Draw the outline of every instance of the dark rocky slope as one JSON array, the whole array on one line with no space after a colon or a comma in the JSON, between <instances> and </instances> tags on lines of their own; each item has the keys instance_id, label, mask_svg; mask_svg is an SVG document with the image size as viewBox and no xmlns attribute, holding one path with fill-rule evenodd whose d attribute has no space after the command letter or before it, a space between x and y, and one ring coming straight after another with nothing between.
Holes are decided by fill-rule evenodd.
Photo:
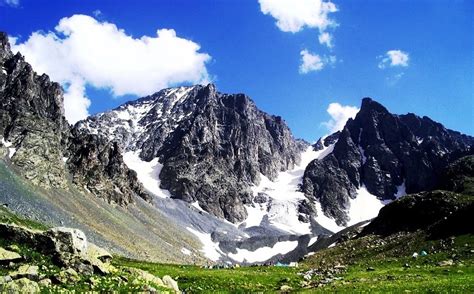
<instances>
[{"instance_id":1,"label":"dark rocky slope","mask_svg":"<svg viewBox=\"0 0 474 294\"><path fill-rule=\"evenodd\" d=\"M78 188L88 190L97 196L123 204L133 201L135 195L146 199L149 197L137 181L135 172L129 170L123 162L119 147L95 135L85 135L77 130L73 131L64 118L63 93L59 84L50 81L46 74L38 76L20 53L13 55L10 49L7 35L0 32L0 134L4 147L10 148L8 156L15 170L35 185L48 189L52 188L69 189L69 175Z\"/></svg>"},{"instance_id":2,"label":"dark rocky slope","mask_svg":"<svg viewBox=\"0 0 474 294\"><path fill-rule=\"evenodd\" d=\"M202 208L214 215L235 222L245 220L246 212L243 205L252 201L251 185L259 183L261 174L274 179L279 171L286 170L294 166L299 160L299 154L305 144L294 139L289 129L281 117L269 115L259 110L251 99L243 94L230 95L217 92L214 85L210 85L166 89L150 96L125 104L114 110L91 117L84 121L79 122L77 126L90 132L102 134L118 142L125 150L137 152L142 160L150 161L157 157L163 166L160 174L161 188L169 190L172 197L191 202L197 201Z\"/></svg>"},{"instance_id":3,"label":"dark rocky slope","mask_svg":"<svg viewBox=\"0 0 474 294\"><path fill-rule=\"evenodd\" d=\"M316 160L310 163L305 172L303 183L303 189L306 195L310 198L319 200L326 214L336 219L339 224L345 224L348 219L345 211L349 205L349 199L356 197L358 188L364 185L370 193L381 199L394 199L399 188L404 184L407 193L414 193L434 189L441 179L441 171L451 162L461 155L470 153L474 144L474 138L448 129L426 117L421 118L413 114L401 115L391 114L386 108L369 98L363 98L361 109L354 119L350 119L338 136L338 140L332 153L320 161Z\"/></svg>"},{"instance_id":4,"label":"dark rocky slope","mask_svg":"<svg viewBox=\"0 0 474 294\"><path fill-rule=\"evenodd\" d=\"M379 216L372 221L362 232L363 235L374 234L385 236L399 232L413 232L417 230L422 230L428 232L433 238L441 238L453 235L470 234L474 234L474 228L472 225L472 216L474 212L474 196L473 189L474 177L473 168L474 156L466 156L456 161L445 169L443 181L439 186L448 190L437 190L429 192L423 192L407 196L395 201L381 209Z\"/></svg>"}]
</instances>

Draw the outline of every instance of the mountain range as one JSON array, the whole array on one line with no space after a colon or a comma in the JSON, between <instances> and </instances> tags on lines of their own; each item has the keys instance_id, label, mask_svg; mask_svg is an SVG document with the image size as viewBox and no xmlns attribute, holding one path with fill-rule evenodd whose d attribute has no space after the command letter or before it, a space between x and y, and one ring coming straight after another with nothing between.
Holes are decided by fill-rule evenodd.
<instances>
[{"instance_id":1,"label":"mountain range","mask_svg":"<svg viewBox=\"0 0 474 294\"><path fill-rule=\"evenodd\" d=\"M21 54L12 54L6 33L0 33L0 128L2 160L0 186L0 200L18 213L57 225L67 224L79 227L91 234L95 243L128 256L170 262L201 263L208 261L238 263L259 263L292 257L299 258L319 239L376 217L383 206L405 195L438 189L446 177L445 170L460 157L473 154L474 138L449 129L427 117L420 117L414 114L396 115L371 98L363 98L360 110L354 119L349 119L342 130L320 139L314 144L295 138L283 118L262 112L246 94L227 94L219 92L213 84L170 88L122 105L115 109L94 115L71 126L64 117L63 93L59 84L52 82L46 74L37 75Z\"/></svg>"}]
</instances>

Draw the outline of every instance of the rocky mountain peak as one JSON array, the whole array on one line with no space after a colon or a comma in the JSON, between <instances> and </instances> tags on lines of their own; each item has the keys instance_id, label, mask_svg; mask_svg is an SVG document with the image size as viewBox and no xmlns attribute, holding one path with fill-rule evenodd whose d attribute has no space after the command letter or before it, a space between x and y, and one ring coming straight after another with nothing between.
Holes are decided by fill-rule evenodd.
<instances>
[{"instance_id":1,"label":"rocky mountain peak","mask_svg":"<svg viewBox=\"0 0 474 294\"><path fill-rule=\"evenodd\" d=\"M360 109L360 113L362 114L366 112L370 112L385 113L389 113L389 112L383 105L369 97L366 97L362 99L362 101Z\"/></svg>"},{"instance_id":2,"label":"rocky mountain peak","mask_svg":"<svg viewBox=\"0 0 474 294\"><path fill-rule=\"evenodd\" d=\"M85 136L78 132L74 132L64 117L63 90L59 84L51 81L46 74L38 75L20 53L12 55L8 41L8 36L4 33L0 33L0 137L2 142L0 149L3 157L5 151L2 147L8 148L7 159L14 165L16 170L33 184L48 189L69 189L71 177L80 190L86 189L97 196L122 204L133 202L133 197L138 196L147 199L148 195L143 191L143 187L136 181L136 174L125 166L118 147L97 135Z\"/></svg>"},{"instance_id":3,"label":"rocky mountain peak","mask_svg":"<svg viewBox=\"0 0 474 294\"><path fill-rule=\"evenodd\" d=\"M9 41L8 39L8 35L6 33L2 32L0 32L0 62L3 62L4 59L11 57L12 54Z\"/></svg>"},{"instance_id":4,"label":"rocky mountain peak","mask_svg":"<svg viewBox=\"0 0 474 294\"><path fill-rule=\"evenodd\" d=\"M154 94L123 105L111 111L95 115L77 124L78 128L91 133L101 134L113 141L117 141L127 154L136 154L143 165L158 159L162 171L154 175L156 188L167 189L173 198L177 198L190 202L198 202L203 209L215 215L234 222L241 221L247 216L243 205L252 201L251 186L260 182L260 173L274 180L278 172L292 167L300 160L300 144L294 139L286 123L279 117L273 116L260 111L249 97L243 94L227 94L219 92L213 84L204 86L200 85L165 89Z\"/></svg>"},{"instance_id":5,"label":"rocky mountain peak","mask_svg":"<svg viewBox=\"0 0 474 294\"><path fill-rule=\"evenodd\" d=\"M354 119L349 120L339 135L332 153L321 161L312 162L305 172L303 187L309 197L314 197L320 201L326 214L334 218L343 224L349 219L345 212L353 199L365 191L380 199L389 200L394 199L405 193L415 193L420 191L433 189L439 180L440 172L446 165L457 157L470 151L474 145L474 138L448 129L426 117L421 118L413 114L401 115L391 114L384 106L369 98L364 98L359 112Z\"/></svg>"}]
</instances>

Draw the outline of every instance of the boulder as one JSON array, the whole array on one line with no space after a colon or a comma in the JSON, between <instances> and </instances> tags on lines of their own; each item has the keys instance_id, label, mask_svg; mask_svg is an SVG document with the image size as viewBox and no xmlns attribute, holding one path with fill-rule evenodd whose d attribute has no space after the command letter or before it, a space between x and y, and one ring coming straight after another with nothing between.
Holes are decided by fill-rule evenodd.
<instances>
[{"instance_id":1,"label":"boulder","mask_svg":"<svg viewBox=\"0 0 474 294\"><path fill-rule=\"evenodd\" d=\"M95 245L96 244L89 243L88 247L85 253L81 255L82 258L90 263L93 267L95 273L103 275L111 273L116 271L116 268L110 264L112 257L110 253L103 249Z\"/></svg>"},{"instance_id":2,"label":"boulder","mask_svg":"<svg viewBox=\"0 0 474 294\"><path fill-rule=\"evenodd\" d=\"M12 278L8 275L6 276L0 276L0 285L5 284L12 281Z\"/></svg>"},{"instance_id":3,"label":"boulder","mask_svg":"<svg viewBox=\"0 0 474 294\"><path fill-rule=\"evenodd\" d=\"M181 293L178 286L178 283L174 280L168 275L164 275L166 276L163 276L163 282L165 286L169 288L174 290L177 293Z\"/></svg>"},{"instance_id":4,"label":"boulder","mask_svg":"<svg viewBox=\"0 0 474 294\"><path fill-rule=\"evenodd\" d=\"M280 287L280 291L285 292L289 292L293 289L289 286L287 285L283 285Z\"/></svg>"},{"instance_id":5,"label":"boulder","mask_svg":"<svg viewBox=\"0 0 474 294\"><path fill-rule=\"evenodd\" d=\"M38 283L40 286L47 287L51 286L52 282L51 279L47 278L40 280Z\"/></svg>"},{"instance_id":6,"label":"boulder","mask_svg":"<svg viewBox=\"0 0 474 294\"><path fill-rule=\"evenodd\" d=\"M163 281L159 278L146 271L140 269L132 268L127 268L126 270L133 276L135 276L136 280L140 280L145 282L149 282L153 283L158 286L162 286L165 285Z\"/></svg>"},{"instance_id":7,"label":"boulder","mask_svg":"<svg viewBox=\"0 0 474 294\"><path fill-rule=\"evenodd\" d=\"M38 266L31 265L27 264L24 264L19 267L16 271L9 273L9 274L13 280L19 279L22 278L27 278L31 280L38 280L39 273L38 272Z\"/></svg>"},{"instance_id":8,"label":"boulder","mask_svg":"<svg viewBox=\"0 0 474 294\"><path fill-rule=\"evenodd\" d=\"M81 230L70 228L61 227L57 227L49 230L45 232L45 235L50 237L54 242L55 248L57 252L65 253L80 254L86 253L88 246L87 239L85 235Z\"/></svg>"},{"instance_id":9,"label":"boulder","mask_svg":"<svg viewBox=\"0 0 474 294\"><path fill-rule=\"evenodd\" d=\"M39 293L40 289L38 283L37 283L26 278L20 278L22 279L14 280L3 285L0 284L0 292L3 293L26 293L30 294L35 293Z\"/></svg>"},{"instance_id":10,"label":"boulder","mask_svg":"<svg viewBox=\"0 0 474 294\"><path fill-rule=\"evenodd\" d=\"M68 269L62 271L55 275L54 275L53 279L54 277L55 282L62 284L68 284L75 283L79 281L80 281L80 277L78 273L73 269L72 268L68 268Z\"/></svg>"},{"instance_id":11,"label":"boulder","mask_svg":"<svg viewBox=\"0 0 474 294\"><path fill-rule=\"evenodd\" d=\"M0 264L7 264L10 262L16 262L22 259L21 255L18 254L18 253L7 250L1 247L0 248Z\"/></svg>"},{"instance_id":12,"label":"boulder","mask_svg":"<svg viewBox=\"0 0 474 294\"><path fill-rule=\"evenodd\" d=\"M449 260L446 260L438 262L438 266L444 267L445 266L450 266L454 265L454 261L451 259L447 259Z\"/></svg>"},{"instance_id":13,"label":"boulder","mask_svg":"<svg viewBox=\"0 0 474 294\"><path fill-rule=\"evenodd\" d=\"M0 224L0 235L8 240L27 245L44 254L51 255L55 264L62 267L71 267L80 273L89 274L95 273L100 274L108 274L117 270L109 263L112 258L111 254L105 250L87 241L85 234L80 230L71 228L59 227L51 229L45 232L26 228L11 224ZM22 257L16 253L8 251L2 248L0 248L0 256L3 254L14 258Z\"/></svg>"}]
</instances>

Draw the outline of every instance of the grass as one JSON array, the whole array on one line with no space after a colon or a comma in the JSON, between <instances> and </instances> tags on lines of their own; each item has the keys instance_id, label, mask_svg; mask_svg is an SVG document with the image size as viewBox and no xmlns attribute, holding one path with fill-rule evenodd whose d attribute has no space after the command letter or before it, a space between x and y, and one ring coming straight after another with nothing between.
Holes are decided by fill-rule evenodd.
<instances>
[{"instance_id":1,"label":"grass","mask_svg":"<svg viewBox=\"0 0 474 294\"><path fill-rule=\"evenodd\" d=\"M408 292L425 293L474 293L474 255L472 251L474 247L474 235L462 235L453 239L441 240L428 240L422 232L395 236L383 243L373 236L367 236L363 238L349 241L336 247L319 252L304 262L305 267L329 267L334 265L334 261L348 265L347 270L342 276L342 280L337 280L321 289L320 292L331 291L345 293L353 292L398 293ZM428 251L428 256L413 258L411 254L422 250ZM454 261L454 265L446 266L439 266L438 262L450 260Z\"/></svg>"},{"instance_id":2,"label":"grass","mask_svg":"<svg viewBox=\"0 0 474 294\"><path fill-rule=\"evenodd\" d=\"M325 288L326 290L341 292L354 292L369 291L385 293L398 293L410 291L418 293L422 292L429 293L455 292L464 293L474 293L474 268L472 263L465 265L457 265L446 267L440 267L430 261L421 258L417 261L405 260L390 261L367 263L376 270L368 272L366 266L352 266L344 276L344 280L337 281ZM409 262L410 268L404 267L404 264Z\"/></svg>"},{"instance_id":3,"label":"grass","mask_svg":"<svg viewBox=\"0 0 474 294\"><path fill-rule=\"evenodd\" d=\"M239 293L258 292L273 292L279 290L282 285L287 285L295 289L300 288L300 284L303 280L302 276L297 274L301 269L281 267L268 267L264 266L258 267L246 267L223 269L208 269L190 265L179 265L159 264L133 260L118 257L114 259L113 264L120 267L133 267L143 269L157 276L169 275L173 278L178 281L180 288L188 293L207 292Z\"/></svg>"},{"instance_id":4,"label":"grass","mask_svg":"<svg viewBox=\"0 0 474 294\"><path fill-rule=\"evenodd\" d=\"M143 281L138 279L130 273L120 268L118 272L104 276L100 275L91 275L79 274L77 280L64 284L59 284L47 286L41 285L40 288L41 293L63 293L67 290L80 293L93 291L98 292L107 292L134 293L141 292L149 286L161 291L161 293L170 293L170 290L150 282ZM43 254L28 246L12 242L4 239L0 235L0 246L19 253L23 258L22 262L3 265L0 265L0 276L4 276L18 269L22 264L34 265L39 267L39 276L43 278L48 278L53 280L63 269L54 264L51 257ZM0 292L2 292L0 284Z\"/></svg>"},{"instance_id":5,"label":"grass","mask_svg":"<svg viewBox=\"0 0 474 294\"><path fill-rule=\"evenodd\" d=\"M41 230L47 230L49 227L43 224L21 217L13 213L6 208L7 207L0 206L0 223L5 223L14 224L32 229Z\"/></svg>"},{"instance_id":6,"label":"grass","mask_svg":"<svg viewBox=\"0 0 474 294\"><path fill-rule=\"evenodd\" d=\"M170 275L178 281L180 288L189 293L224 293L277 292L282 285L289 285L295 292L322 293L332 292L349 293L357 292L396 293L412 292L421 293L474 293L474 263L472 249L474 249L474 235L459 236L452 241L427 240L422 233L395 236L390 240L383 241L371 235L357 240L349 241L339 246L321 251L303 261L299 268L265 267L245 267L229 269L207 269L196 266L183 266L152 263L127 259L118 257L114 259L114 264L119 267L134 267L146 270L158 276ZM311 281L305 284L301 273L313 268L322 269L332 269L336 264L343 264L348 267L344 272L335 275L332 283L322 286L320 282L325 277L315 275ZM424 250L429 252L428 256L412 258L412 252ZM449 266L439 266L438 262L453 259L455 264Z\"/></svg>"},{"instance_id":7,"label":"grass","mask_svg":"<svg viewBox=\"0 0 474 294\"><path fill-rule=\"evenodd\" d=\"M58 286L40 288L43 293L59 292L63 289L79 292L93 291L102 292L140 292L147 285L166 292L164 288L138 280L125 270L127 266L145 270L159 277L169 275L179 282L179 288L189 293L221 293L278 292L284 284L290 287L296 292L319 293L335 292L342 293L366 292L379 293L402 293L406 292L425 293L474 293L474 235L470 234L439 240L430 240L423 231L408 234L400 233L382 239L372 235L350 240L331 248L319 252L301 262L299 268L272 267L245 267L226 269L208 269L190 265L178 265L162 264L133 260L117 256L113 260L113 264L120 270L116 273L105 276L89 275L79 275L79 281ZM17 245L16 249L25 259L24 263L40 266L40 274L50 278L62 270L53 264L50 258L24 245L11 243L0 236L0 246L7 248L11 245ZM35 229L48 229L46 225L17 216L4 207L0 207L0 222L13 223ZM325 270L333 268L338 264L347 266L345 271L334 274L329 284L323 285L321 281L327 277L323 274L314 275L310 281L305 281L301 273L312 269ZM5 275L18 268L19 265L2 265L0 269L0 275ZM412 258L412 253L426 250L429 256ZM453 260L453 265L439 266L438 262Z\"/></svg>"}]
</instances>

